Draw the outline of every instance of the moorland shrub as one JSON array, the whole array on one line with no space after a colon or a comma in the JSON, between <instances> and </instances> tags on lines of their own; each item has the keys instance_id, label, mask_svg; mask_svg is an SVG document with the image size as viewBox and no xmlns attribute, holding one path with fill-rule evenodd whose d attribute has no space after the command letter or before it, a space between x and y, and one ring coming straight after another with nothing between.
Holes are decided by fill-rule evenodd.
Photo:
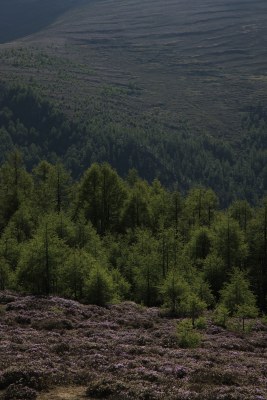
<instances>
[{"instance_id":1,"label":"moorland shrub","mask_svg":"<svg viewBox=\"0 0 267 400\"><path fill-rule=\"evenodd\" d=\"M200 343L201 343L202 335L194 329L192 325L191 320L187 319L185 319L178 323L177 328L177 338L179 346L183 348L195 348L199 347Z\"/></svg>"}]
</instances>

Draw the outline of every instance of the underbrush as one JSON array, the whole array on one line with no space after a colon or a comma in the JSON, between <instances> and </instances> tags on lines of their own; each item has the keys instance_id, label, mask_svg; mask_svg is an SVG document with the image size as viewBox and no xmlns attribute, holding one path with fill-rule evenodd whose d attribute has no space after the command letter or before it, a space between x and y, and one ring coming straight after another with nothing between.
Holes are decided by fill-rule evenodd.
<instances>
[{"instance_id":1,"label":"underbrush","mask_svg":"<svg viewBox=\"0 0 267 400\"><path fill-rule=\"evenodd\" d=\"M195 348L199 347L202 339L202 335L197 331L193 328L191 320L186 319L178 323L177 328L177 338L179 346L183 348Z\"/></svg>"}]
</instances>

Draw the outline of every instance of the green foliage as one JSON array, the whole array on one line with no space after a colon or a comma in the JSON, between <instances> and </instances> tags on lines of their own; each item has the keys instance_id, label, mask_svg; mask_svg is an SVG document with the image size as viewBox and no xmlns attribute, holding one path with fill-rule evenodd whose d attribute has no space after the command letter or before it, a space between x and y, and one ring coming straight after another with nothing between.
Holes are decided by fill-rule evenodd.
<instances>
[{"instance_id":1,"label":"green foliage","mask_svg":"<svg viewBox=\"0 0 267 400\"><path fill-rule=\"evenodd\" d=\"M0 82L0 161L5 161L5 155L16 147L23 152L27 167L31 168L43 159L54 164L60 160L75 177L80 176L91 163L107 161L124 177L128 170L134 168L142 178L152 182L157 176L164 185L179 187L182 192L191 189L184 212L191 225L210 225L214 217L219 202L214 191L219 195L221 204L228 205L232 199L243 198L254 203L265 194L267 180L266 157L266 120L261 117L267 113L256 106L251 108L243 125L244 130L239 146L243 151L237 151L231 144L227 144L206 134L196 135L187 124L180 123L179 132L167 129L165 125L149 119L136 120L128 115L126 120L118 120L116 110L109 110L91 100L89 117L81 116L77 112L75 118L64 113L55 104L44 99L44 94L33 85L7 85ZM12 64L16 60L16 65L54 68L55 64L62 72L62 66L71 65L71 61L49 55L37 50L33 52L23 49L10 49L2 52ZM151 223L157 225L157 213L163 210L162 205L170 200L170 211L175 225L180 205L179 198L175 205L175 197L159 191L151 200ZM238 204L231 212L231 216L237 219L243 229L249 214L249 207L247 217L244 205ZM131 211L137 201L133 197L131 207ZM165 220L167 214L164 210L161 219ZM82 70L88 72L88 67L83 65ZM60 181L65 180L62 174ZM195 188L201 182L201 187ZM204 188L210 186L213 190ZM132 184L136 177L131 180ZM88 113L88 102L86 108Z\"/></svg>"},{"instance_id":2,"label":"green foliage","mask_svg":"<svg viewBox=\"0 0 267 400\"><path fill-rule=\"evenodd\" d=\"M100 165L95 163L86 171L82 179L79 194L79 207L83 207L86 218L91 220L95 228L102 234L107 231L116 229L118 227L123 204L126 196L126 192L123 182L116 172L107 164Z\"/></svg>"},{"instance_id":3,"label":"green foliage","mask_svg":"<svg viewBox=\"0 0 267 400\"><path fill-rule=\"evenodd\" d=\"M249 281L248 281L244 272L238 269L234 269L233 273L231 275L230 280L221 291L221 302L229 311L231 315L240 314L241 316L242 312L245 318L246 313L251 314L256 313L256 299L249 286L250 286Z\"/></svg>"},{"instance_id":4,"label":"green foliage","mask_svg":"<svg viewBox=\"0 0 267 400\"><path fill-rule=\"evenodd\" d=\"M181 275L174 270L169 272L169 273L163 283L161 288L161 292L165 306L169 308L172 313L177 314L181 314L184 310L184 303L186 298L190 295L190 291L189 286Z\"/></svg>"},{"instance_id":5,"label":"green foliage","mask_svg":"<svg viewBox=\"0 0 267 400\"><path fill-rule=\"evenodd\" d=\"M210 254L212 242L212 238L210 230L204 227L202 227L193 231L191 235L191 239L189 243L188 242L187 250L191 259L193 260L195 264L201 267L204 261L209 254Z\"/></svg>"},{"instance_id":6,"label":"green foliage","mask_svg":"<svg viewBox=\"0 0 267 400\"><path fill-rule=\"evenodd\" d=\"M220 256L213 253L212 253L207 256L203 263L203 272L204 278L209 284L216 298L218 298L219 294L219 292L222 288L223 284L227 279L227 270L225 264L223 260Z\"/></svg>"},{"instance_id":7,"label":"green foliage","mask_svg":"<svg viewBox=\"0 0 267 400\"><path fill-rule=\"evenodd\" d=\"M255 211L251 219L248 224L247 233L249 248L249 255L248 259L249 271L253 287L253 289L257 292L258 298L258 303L266 312L267 306L267 234L267 198L265 197L262 202L261 206L257 209Z\"/></svg>"},{"instance_id":8,"label":"green foliage","mask_svg":"<svg viewBox=\"0 0 267 400\"><path fill-rule=\"evenodd\" d=\"M243 231L241 229L237 221L233 220L229 216L225 215L220 215L220 217L214 222L213 227L214 233L213 238L213 251L217 256L222 258L225 266L228 272L231 272L231 269L236 266L241 267L248 253L248 248Z\"/></svg>"},{"instance_id":9,"label":"green foliage","mask_svg":"<svg viewBox=\"0 0 267 400\"><path fill-rule=\"evenodd\" d=\"M160 263L157 251L157 241L149 230L144 230L138 229L135 234L135 241L130 248L127 263L132 272L133 284L133 291L138 302L143 303L149 307L153 304L157 304L159 296L159 288L162 276L161 273Z\"/></svg>"},{"instance_id":10,"label":"green foliage","mask_svg":"<svg viewBox=\"0 0 267 400\"><path fill-rule=\"evenodd\" d=\"M130 289L130 285L127 281L122 275L119 271L118 269L113 269L111 272L113 284L113 299L115 302L119 302L125 300L129 297Z\"/></svg>"},{"instance_id":11,"label":"green foliage","mask_svg":"<svg viewBox=\"0 0 267 400\"><path fill-rule=\"evenodd\" d=\"M223 304L219 304L214 311L213 316L213 320L215 324L224 328L226 328L230 312L229 311Z\"/></svg>"},{"instance_id":12,"label":"green foliage","mask_svg":"<svg viewBox=\"0 0 267 400\"><path fill-rule=\"evenodd\" d=\"M21 153L16 150L9 154L7 161L1 166L0 171L0 183L1 181L0 189L0 228L3 229L6 225L12 216L19 208L24 201L30 196L32 189L32 180L29 174L25 170L23 162Z\"/></svg>"},{"instance_id":13,"label":"green foliage","mask_svg":"<svg viewBox=\"0 0 267 400\"><path fill-rule=\"evenodd\" d=\"M179 346L183 348L196 348L200 346L202 338L201 334L194 329L190 320L186 319L184 320L183 320L177 324L177 338Z\"/></svg>"},{"instance_id":14,"label":"green foliage","mask_svg":"<svg viewBox=\"0 0 267 400\"><path fill-rule=\"evenodd\" d=\"M64 295L71 298L78 299L83 299L85 294L85 287L87 279L89 279L91 270L94 268L95 262L92 256L80 249L74 249L64 263L60 268L59 272L60 278L60 286L61 284L60 292Z\"/></svg>"},{"instance_id":15,"label":"green foliage","mask_svg":"<svg viewBox=\"0 0 267 400\"><path fill-rule=\"evenodd\" d=\"M99 306L105 306L108 302L112 301L113 295L113 283L111 274L108 271L96 264L90 272L89 277L85 284L85 298L89 303L98 305Z\"/></svg>"},{"instance_id":16,"label":"green foliage","mask_svg":"<svg viewBox=\"0 0 267 400\"><path fill-rule=\"evenodd\" d=\"M20 257L16 273L17 277L18 286L27 292L38 294L49 294L58 292L61 284L59 271L61 266L68 254L69 250L62 240L57 237L46 222L45 227L41 227L32 239L23 246Z\"/></svg>"},{"instance_id":17,"label":"green foliage","mask_svg":"<svg viewBox=\"0 0 267 400\"><path fill-rule=\"evenodd\" d=\"M149 226L151 218L151 214L149 206L149 189L147 183L143 181L138 180L130 190L129 194L128 199L125 203L125 206L123 212L122 219L122 223L125 228L135 229L140 227Z\"/></svg>"},{"instance_id":18,"label":"green foliage","mask_svg":"<svg viewBox=\"0 0 267 400\"><path fill-rule=\"evenodd\" d=\"M192 188L189 192L185 202L185 211L192 225L210 225L214 217L214 213L218 206L218 199L216 195L213 191L209 189L199 188Z\"/></svg>"},{"instance_id":19,"label":"green foliage","mask_svg":"<svg viewBox=\"0 0 267 400\"><path fill-rule=\"evenodd\" d=\"M192 190L184 197L176 191L170 192L156 179L151 185L132 172L125 181L107 164L93 164L78 182L73 183L62 165L41 160L31 173L26 172L20 153L14 152L0 168L0 222L1 226L0 241L0 290L13 289L31 293L46 295L55 294L102 305L111 301L132 300L147 306L165 306L173 314L190 317L193 326L206 309L216 307L221 294L219 305L215 311L215 320L225 327L229 310L230 317L241 321L245 330L245 320L257 316L256 302L263 312L266 308L266 282L267 214L266 199L261 207L253 209L243 202L237 202L227 211L216 211L217 201L213 192L203 188ZM243 272L244 264L248 266L248 275ZM235 269L236 265L243 269Z\"/></svg>"},{"instance_id":20,"label":"green foliage","mask_svg":"<svg viewBox=\"0 0 267 400\"><path fill-rule=\"evenodd\" d=\"M206 307L212 307L214 304L214 297L210 288L210 287L209 283L205 280L205 278L203 274L198 272L199 271L194 271L194 279L191 279L191 289L199 299L200 300L206 304Z\"/></svg>"},{"instance_id":21,"label":"green foliage","mask_svg":"<svg viewBox=\"0 0 267 400\"><path fill-rule=\"evenodd\" d=\"M195 320L195 328L201 330L203 330L207 328L207 321L205 317L200 317Z\"/></svg>"},{"instance_id":22,"label":"green foliage","mask_svg":"<svg viewBox=\"0 0 267 400\"><path fill-rule=\"evenodd\" d=\"M12 273L11 269L9 265L5 260L6 259L1 258L0 261L0 290L5 290L11 286L12 277Z\"/></svg>"},{"instance_id":23,"label":"green foliage","mask_svg":"<svg viewBox=\"0 0 267 400\"><path fill-rule=\"evenodd\" d=\"M55 166L45 161L41 161L33 170L33 177L35 185L34 198L34 203L37 204L39 213L55 212L59 213L65 209L67 203L69 198L70 184L71 181L70 176L65 169L62 164L57 163Z\"/></svg>"},{"instance_id":24,"label":"green foliage","mask_svg":"<svg viewBox=\"0 0 267 400\"><path fill-rule=\"evenodd\" d=\"M205 302L201 300L200 299L196 294L192 293L191 292L188 296L183 299L181 306L182 310L191 318L192 322L192 326L195 327L195 322L196 318L200 316L205 310L207 306Z\"/></svg>"},{"instance_id":25,"label":"green foliage","mask_svg":"<svg viewBox=\"0 0 267 400\"><path fill-rule=\"evenodd\" d=\"M253 304L246 303L244 304L238 305L237 310L235 316L242 319L242 326L243 332L245 329L245 319L252 318L256 318L258 315L258 311L257 307Z\"/></svg>"},{"instance_id":26,"label":"green foliage","mask_svg":"<svg viewBox=\"0 0 267 400\"><path fill-rule=\"evenodd\" d=\"M229 213L231 217L238 221L241 228L244 232L246 232L248 223L252 217L252 210L248 202L244 200L239 200L232 203L229 208Z\"/></svg>"}]
</instances>

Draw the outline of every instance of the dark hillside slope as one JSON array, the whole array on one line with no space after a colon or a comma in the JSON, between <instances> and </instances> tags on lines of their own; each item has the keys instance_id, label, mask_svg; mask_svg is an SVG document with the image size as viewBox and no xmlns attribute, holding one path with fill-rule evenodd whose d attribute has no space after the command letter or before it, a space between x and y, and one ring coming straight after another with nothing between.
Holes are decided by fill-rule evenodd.
<instances>
[{"instance_id":1,"label":"dark hillside slope","mask_svg":"<svg viewBox=\"0 0 267 400\"><path fill-rule=\"evenodd\" d=\"M253 203L266 194L267 186L267 109L262 106L251 108L243 118L244 137L237 152L232 145L206 135L196 136L185 125L181 127L178 134L164 132L159 126L137 127L125 128L122 123L112 123L105 113L89 118L86 123L80 118L71 119L53 103L43 99L41 92L22 86L8 87L2 84L0 88L0 163L4 160L7 153L18 147L23 153L27 167L31 168L44 158L52 162L61 159L76 179L94 161L102 162L107 161L115 167L121 176L125 176L130 168L136 168L140 176L151 182L156 177L169 187L178 187L182 192L198 184L210 187L220 195L223 205L236 198L245 198Z\"/></svg>"},{"instance_id":2,"label":"dark hillside slope","mask_svg":"<svg viewBox=\"0 0 267 400\"><path fill-rule=\"evenodd\" d=\"M34 33L44 28L52 22L63 12L80 3L80 0L44 0L46 1L38 0L1 0L0 11L0 43L8 42Z\"/></svg>"},{"instance_id":3,"label":"dark hillside slope","mask_svg":"<svg viewBox=\"0 0 267 400\"><path fill-rule=\"evenodd\" d=\"M32 61L22 63L21 56L15 64L10 47L3 46L7 51L1 58L0 71L25 77L38 75L38 82L48 85L51 81L51 92L60 97L64 96L66 105L75 108L79 101L79 109L87 114L88 96L105 94L112 112L135 114L142 118L147 114L158 115L161 122L168 126L178 127L181 118L189 121L196 133L207 131L214 136L219 135L228 140L237 140L242 132L240 122L243 110L259 101L266 101L267 86L266 73L267 54L266 49L267 27L266 21L267 3L261 0L201 0L112 0L92 1L86 0L82 7L76 7L63 15L46 29L15 45L15 50L21 48L35 54L42 50L55 61L53 56L65 61L65 68L59 63L49 70L47 63L34 65Z\"/></svg>"},{"instance_id":4,"label":"dark hillside slope","mask_svg":"<svg viewBox=\"0 0 267 400\"><path fill-rule=\"evenodd\" d=\"M29 118L33 113L30 108L27 120L14 109L14 102L2 101L1 106L11 108L13 125L2 121L2 159L4 150L16 145L23 149L29 164L45 157L52 161L59 155L77 176L94 161L108 161L124 176L131 167L137 168L141 176L150 180L156 177L169 186L176 184L182 191L199 184L212 187L227 203L232 198L246 198L254 202L267 193L267 154L266 129L267 79L266 24L267 2L260 0L104 0L98 1L84 0L83 4L63 13L45 29L15 42L0 45L0 79L5 82L24 82L36 90L40 99L46 98L55 102L62 113L60 124L50 120L51 124L37 127ZM17 118L27 129L17 133ZM32 128L42 133L36 137Z\"/></svg>"}]
</instances>

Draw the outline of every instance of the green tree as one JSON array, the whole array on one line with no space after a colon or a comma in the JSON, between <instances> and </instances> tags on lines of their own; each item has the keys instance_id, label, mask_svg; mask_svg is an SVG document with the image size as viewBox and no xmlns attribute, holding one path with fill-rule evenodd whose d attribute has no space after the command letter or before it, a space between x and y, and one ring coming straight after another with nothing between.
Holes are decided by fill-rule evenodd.
<instances>
[{"instance_id":1,"label":"green tree","mask_svg":"<svg viewBox=\"0 0 267 400\"><path fill-rule=\"evenodd\" d=\"M9 265L12 271L15 271L19 261L20 256L21 246L18 242L16 238L12 234L9 229L6 229L3 233L0 239L0 255Z\"/></svg>"},{"instance_id":2,"label":"green tree","mask_svg":"<svg viewBox=\"0 0 267 400\"><path fill-rule=\"evenodd\" d=\"M87 254L84 250L78 249L73 249L70 253L64 264L60 266L59 270L60 280L60 292L65 296L73 298L77 300L82 300L85 295L85 291L86 281L89 279L91 271L95 266L96 261L91 255Z\"/></svg>"},{"instance_id":3,"label":"green tree","mask_svg":"<svg viewBox=\"0 0 267 400\"><path fill-rule=\"evenodd\" d=\"M154 179L150 188L149 199L150 217L151 227L154 232L158 230L163 226L164 228L167 224L168 212L170 205L171 198L170 200L170 194L163 187L158 179Z\"/></svg>"},{"instance_id":4,"label":"green tree","mask_svg":"<svg viewBox=\"0 0 267 400\"><path fill-rule=\"evenodd\" d=\"M11 269L9 265L4 258L0 258L0 290L5 290L10 288L10 284L12 281L12 273Z\"/></svg>"},{"instance_id":5,"label":"green tree","mask_svg":"<svg viewBox=\"0 0 267 400\"><path fill-rule=\"evenodd\" d=\"M196 229L192 232L190 241L189 242L186 247L187 253L188 251L189 256L195 264L197 266L202 267L204 261L211 251L212 241L212 236L211 232L208 228L204 227L201 227Z\"/></svg>"},{"instance_id":6,"label":"green tree","mask_svg":"<svg viewBox=\"0 0 267 400\"><path fill-rule=\"evenodd\" d=\"M157 251L158 245L157 241L153 236L151 232L147 230L143 230L139 229L136 233L136 242L131 247L127 264L133 272L134 281L133 284L133 291L136 301L141 302L148 306L157 305L159 294L159 287L161 279L161 269L160 262Z\"/></svg>"},{"instance_id":7,"label":"green tree","mask_svg":"<svg viewBox=\"0 0 267 400\"><path fill-rule=\"evenodd\" d=\"M91 271L88 280L86 281L85 292L85 300L91 304L95 304L99 306L104 306L113 299L113 283L111 274L104 268L96 264L94 268Z\"/></svg>"},{"instance_id":8,"label":"green tree","mask_svg":"<svg viewBox=\"0 0 267 400\"><path fill-rule=\"evenodd\" d=\"M40 227L32 239L23 246L17 270L16 272L18 285L25 291L35 294L58 294L60 291L59 271L60 267L64 262L66 257L68 256L69 250L65 243L54 234L47 222L44 226Z\"/></svg>"},{"instance_id":9,"label":"green tree","mask_svg":"<svg viewBox=\"0 0 267 400\"><path fill-rule=\"evenodd\" d=\"M191 225L205 225L209 226L213 220L215 211L218 206L218 199L215 193L211 189L197 188L192 188L189 192L185 200L185 204L184 211L186 217Z\"/></svg>"},{"instance_id":10,"label":"green tree","mask_svg":"<svg viewBox=\"0 0 267 400\"><path fill-rule=\"evenodd\" d=\"M250 284L247 278L245 273L239 269L235 268L232 273L229 281L221 291L221 296L220 303L226 307L230 312L232 316L245 307L246 308L256 308L256 299L253 293L250 288Z\"/></svg>"},{"instance_id":11,"label":"green tree","mask_svg":"<svg viewBox=\"0 0 267 400\"><path fill-rule=\"evenodd\" d=\"M36 226L36 222L32 216L32 212L29 206L22 204L19 208L13 215L10 219L5 229L6 234L8 231L8 236L16 239L18 243L24 242L30 239L32 236Z\"/></svg>"},{"instance_id":12,"label":"green tree","mask_svg":"<svg viewBox=\"0 0 267 400\"><path fill-rule=\"evenodd\" d=\"M192 326L195 327L195 322L196 318L200 316L206 309L207 308L207 304L203 301L194 293L190 293L189 295L184 298L181 304L181 307L184 312L190 317L192 322Z\"/></svg>"},{"instance_id":13,"label":"green tree","mask_svg":"<svg viewBox=\"0 0 267 400\"><path fill-rule=\"evenodd\" d=\"M236 316L242 319L242 326L243 332L245 329L245 320L249 318L256 318L258 315L258 310L255 304L248 304L244 303L246 304L239 305L236 312Z\"/></svg>"},{"instance_id":14,"label":"green tree","mask_svg":"<svg viewBox=\"0 0 267 400\"><path fill-rule=\"evenodd\" d=\"M244 232L246 232L248 223L252 217L252 209L247 201L243 200L238 200L236 201L230 205L229 210L229 215L234 219L238 221L241 228Z\"/></svg>"},{"instance_id":15,"label":"green tree","mask_svg":"<svg viewBox=\"0 0 267 400\"><path fill-rule=\"evenodd\" d=\"M176 232L175 228L166 228L168 229L161 228L158 232L156 237L158 244L158 249L157 249L159 260L161 263L162 273L162 277L165 279L169 269L175 267L177 264L178 256L182 249L182 239L180 234Z\"/></svg>"},{"instance_id":16,"label":"green tree","mask_svg":"<svg viewBox=\"0 0 267 400\"><path fill-rule=\"evenodd\" d=\"M128 228L134 229L144 227L149 227L151 222L151 212L149 206L149 189L147 183L143 181L138 180L130 191L128 198L125 204L122 216L122 224L126 230Z\"/></svg>"},{"instance_id":17,"label":"green tree","mask_svg":"<svg viewBox=\"0 0 267 400\"><path fill-rule=\"evenodd\" d=\"M165 306L167 306L173 314L178 314L184 311L182 305L185 300L190 294L190 290L189 286L183 277L176 270L172 269L168 274L161 287L161 292Z\"/></svg>"},{"instance_id":18,"label":"green tree","mask_svg":"<svg viewBox=\"0 0 267 400\"><path fill-rule=\"evenodd\" d=\"M169 225L173 227L174 227L176 235L177 233L178 235L179 225L182 213L183 203L181 195L176 189L175 191L170 194L170 200L168 210L168 217Z\"/></svg>"},{"instance_id":19,"label":"green tree","mask_svg":"<svg viewBox=\"0 0 267 400\"><path fill-rule=\"evenodd\" d=\"M38 212L46 213L47 212L57 212L58 214L65 209L67 204L70 197L71 187L71 181L69 173L65 169L62 164L53 165L45 161L41 161L33 170L34 187L33 202L34 206L37 208Z\"/></svg>"},{"instance_id":20,"label":"green tree","mask_svg":"<svg viewBox=\"0 0 267 400\"><path fill-rule=\"evenodd\" d=\"M267 199L264 199L263 204L256 212L254 216L249 223L247 231L248 240L249 244L249 252L248 263L253 284L258 297L258 303L262 310L267 311Z\"/></svg>"},{"instance_id":21,"label":"green tree","mask_svg":"<svg viewBox=\"0 0 267 400\"><path fill-rule=\"evenodd\" d=\"M118 302L126 299L129 295L130 289L130 285L122 275L118 269L113 269L111 272L113 284L113 290L114 300Z\"/></svg>"},{"instance_id":22,"label":"green tree","mask_svg":"<svg viewBox=\"0 0 267 400\"><path fill-rule=\"evenodd\" d=\"M211 288L213 293L218 300L219 296L219 293L222 288L224 283L228 280L228 274L227 269L224 262L222 258L217 255L213 253L210 253L206 258L203 263L203 270L204 278L209 284Z\"/></svg>"},{"instance_id":23,"label":"green tree","mask_svg":"<svg viewBox=\"0 0 267 400\"><path fill-rule=\"evenodd\" d=\"M215 254L219 257L223 259L225 265L228 272L235 266L242 267L247 256L248 252L248 247L245 238L244 234L241 229L237 221L234 220L227 215L222 215L213 223L213 244L212 249Z\"/></svg>"},{"instance_id":24,"label":"green tree","mask_svg":"<svg viewBox=\"0 0 267 400\"><path fill-rule=\"evenodd\" d=\"M227 323L229 316L229 311L227 307L226 307L222 304L218 304L213 314L213 320L215 324L224 327L222 328L226 328Z\"/></svg>"},{"instance_id":25,"label":"green tree","mask_svg":"<svg viewBox=\"0 0 267 400\"><path fill-rule=\"evenodd\" d=\"M101 165L95 163L86 171L81 181L79 192L79 197L78 206L84 209L86 218L90 220L99 233L104 234L106 231L119 229L119 223L123 207L127 194L125 187L125 185L114 169L113 169L106 163Z\"/></svg>"},{"instance_id":26,"label":"green tree","mask_svg":"<svg viewBox=\"0 0 267 400\"><path fill-rule=\"evenodd\" d=\"M32 190L32 180L30 175L26 171L24 166L22 157L21 153L16 150L10 154L6 162L1 166L0 171L0 229L4 228L12 216L19 208L22 203L27 201L31 194Z\"/></svg>"}]
</instances>

